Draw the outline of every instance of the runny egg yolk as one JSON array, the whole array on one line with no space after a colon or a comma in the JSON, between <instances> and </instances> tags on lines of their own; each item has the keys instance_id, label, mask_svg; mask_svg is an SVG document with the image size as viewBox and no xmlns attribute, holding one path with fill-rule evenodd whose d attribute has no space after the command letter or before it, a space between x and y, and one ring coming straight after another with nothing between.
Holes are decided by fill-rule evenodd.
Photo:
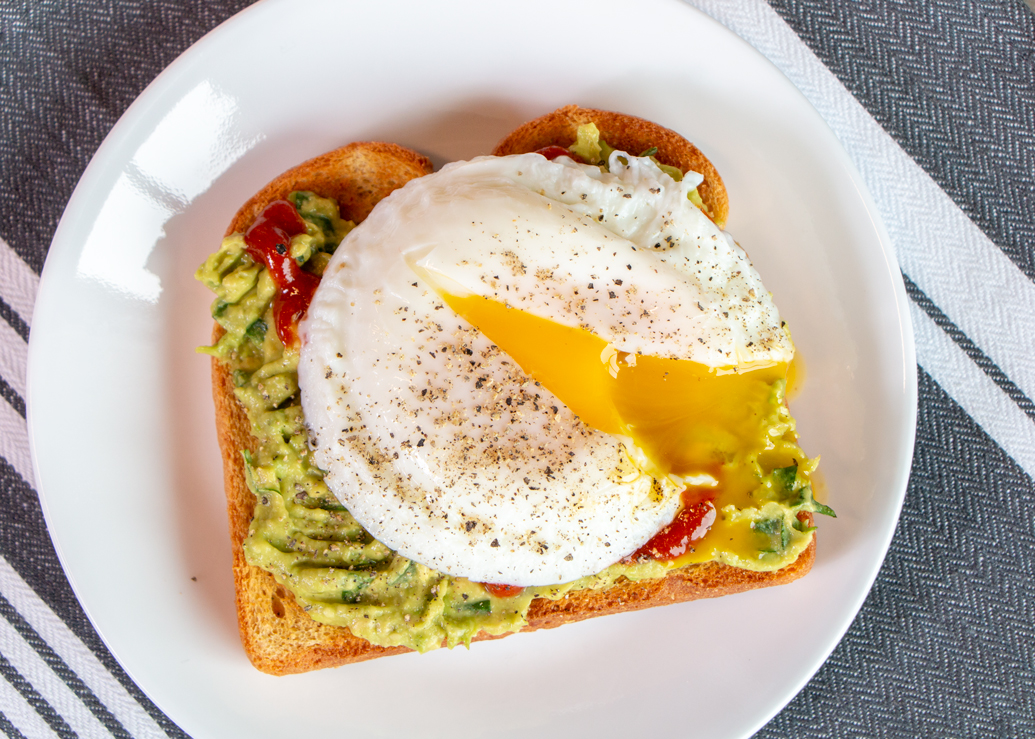
<instances>
[{"instance_id":1,"label":"runny egg yolk","mask_svg":"<svg viewBox=\"0 0 1035 739\"><path fill-rule=\"evenodd\" d=\"M763 453L774 446L769 434L775 397L774 385L787 377L788 363L771 363L744 368L716 369L694 361L626 354L585 329L568 327L477 295L461 297L439 292L447 304L515 360L527 374L553 393L588 425L603 432L628 437L646 459L651 475L680 475L690 487L720 488L725 502L731 502L758 485L758 473L735 473L729 462Z\"/></svg>"}]
</instances>

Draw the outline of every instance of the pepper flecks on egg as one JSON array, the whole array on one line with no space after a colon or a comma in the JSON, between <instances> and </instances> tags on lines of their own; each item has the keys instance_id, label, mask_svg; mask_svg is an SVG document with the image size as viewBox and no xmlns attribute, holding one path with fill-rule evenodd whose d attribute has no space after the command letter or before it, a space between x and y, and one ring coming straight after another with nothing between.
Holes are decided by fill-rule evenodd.
<instances>
[{"instance_id":1,"label":"pepper flecks on egg","mask_svg":"<svg viewBox=\"0 0 1035 739\"><path fill-rule=\"evenodd\" d=\"M669 459L671 451L627 433L630 419L642 425L668 401L604 387L611 379L652 376L734 387L738 379L687 375L683 365L726 370L738 364L785 364L793 350L771 301L745 255L686 200L686 187L633 156L612 164L612 175L590 167L524 155L502 159L486 158L448 166L391 194L344 241L334 260L348 258L349 270L328 270L301 330L304 338L299 374L306 416L318 444L313 454L335 493L372 535L403 555L450 574L518 585L553 584L595 573L638 548L673 517L679 506L679 480L649 475L664 464L674 473L704 462L692 455ZM447 321L465 299L497 305L501 327L513 318L514 331L497 333L464 309ZM530 370L528 357L546 357L550 378ZM351 378L348 384L326 385L320 367ZM343 423L337 393L348 393L348 423ZM610 347L615 365L601 363L602 347ZM363 430L340 436L345 426Z\"/></svg>"}]
</instances>

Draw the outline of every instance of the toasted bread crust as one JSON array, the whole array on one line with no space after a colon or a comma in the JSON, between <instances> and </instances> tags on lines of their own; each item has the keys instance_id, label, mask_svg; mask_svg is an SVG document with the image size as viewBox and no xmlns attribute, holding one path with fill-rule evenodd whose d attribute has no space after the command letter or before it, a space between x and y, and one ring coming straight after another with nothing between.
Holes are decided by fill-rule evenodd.
<instances>
[{"instance_id":1,"label":"toasted bread crust","mask_svg":"<svg viewBox=\"0 0 1035 739\"><path fill-rule=\"evenodd\" d=\"M254 496L246 485L242 449L257 451L258 442L252 435L245 411L236 400L231 375L225 364L213 358L212 379L218 437L223 459L239 627L246 654L258 670L276 675L293 674L409 651L404 647L382 648L353 635L348 629L314 622L270 573L246 563L243 546L254 510ZM815 539L793 564L774 573L757 573L710 562L674 570L661 580L619 583L605 590L575 591L558 600L537 599L532 602L524 631L551 628L598 616L735 593L793 581L808 572L814 560ZM269 202L304 188L338 200L343 217L360 222L380 199L410 179L431 172L430 162L419 154L391 144L359 142L308 161L276 178L243 206L233 220L226 234L244 230ZM676 135L640 119L569 107L536 121L552 121L551 117L566 111L565 120L578 120L583 113L591 113L610 144L631 151L642 151L644 140L666 151L680 146L658 136L658 131ZM531 124L521 127L498 146L495 153L517 153L575 139L564 126L554 126L556 138L545 137L550 123L528 129ZM214 344L224 332L217 324L212 337ZM658 158L677 167L683 159ZM475 640L498 638L480 634ZM725 189L719 201L725 209ZM684 141L684 148L696 149Z\"/></svg>"},{"instance_id":2,"label":"toasted bread crust","mask_svg":"<svg viewBox=\"0 0 1035 739\"><path fill-rule=\"evenodd\" d=\"M343 218L357 223L363 220L380 200L410 180L431 172L433 166L428 158L416 152L392 143L376 142L356 142L308 160L275 178L240 208L226 231L226 235L245 230L271 201L285 198L291 191L306 190L315 192L323 197L337 199Z\"/></svg>"},{"instance_id":3,"label":"toasted bread crust","mask_svg":"<svg viewBox=\"0 0 1035 739\"><path fill-rule=\"evenodd\" d=\"M599 128L601 138L614 148L636 155L653 146L657 147L656 158L662 163L679 168L683 172L691 170L704 176L704 181L697 190L718 226L724 227L729 209L727 192L721 177L708 158L695 146L677 133L652 122L624 114L569 105L528 122L517 128L498 143L493 152L497 156L532 152L551 145L567 146L575 141L579 125L593 122Z\"/></svg>"}]
</instances>

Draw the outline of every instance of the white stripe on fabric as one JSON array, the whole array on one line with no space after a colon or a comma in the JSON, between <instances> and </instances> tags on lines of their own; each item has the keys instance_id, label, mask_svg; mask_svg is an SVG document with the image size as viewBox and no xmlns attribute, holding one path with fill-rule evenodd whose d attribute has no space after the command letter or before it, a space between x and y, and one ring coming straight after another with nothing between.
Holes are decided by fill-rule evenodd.
<instances>
[{"instance_id":1,"label":"white stripe on fabric","mask_svg":"<svg viewBox=\"0 0 1035 739\"><path fill-rule=\"evenodd\" d=\"M3 647L3 654L14 668L64 720L75 733L81 737L109 737L112 736L87 707L63 681L54 674L36 651L21 636L6 619L0 618L0 643Z\"/></svg>"},{"instance_id":2,"label":"white stripe on fabric","mask_svg":"<svg viewBox=\"0 0 1035 739\"><path fill-rule=\"evenodd\" d=\"M29 429L23 417L6 402L0 401L0 454L15 471L22 475L22 479L29 483L32 487L36 487L36 478L32 471L32 457L29 451Z\"/></svg>"},{"instance_id":3,"label":"white stripe on fabric","mask_svg":"<svg viewBox=\"0 0 1035 739\"><path fill-rule=\"evenodd\" d=\"M918 362L933 378L996 442L1029 475L1035 478L1035 428L1026 415L995 383L919 306L910 301L910 309L917 341Z\"/></svg>"},{"instance_id":4,"label":"white stripe on fabric","mask_svg":"<svg viewBox=\"0 0 1035 739\"><path fill-rule=\"evenodd\" d=\"M37 275L6 242L0 239L0 298L14 309L26 324L31 326L31 320L35 297L38 289L39 279Z\"/></svg>"},{"instance_id":5,"label":"white stripe on fabric","mask_svg":"<svg viewBox=\"0 0 1035 739\"><path fill-rule=\"evenodd\" d=\"M43 719L16 689L2 677L0 677L0 706L2 706L3 713L14 727L18 729L27 739L56 739L57 736Z\"/></svg>"},{"instance_id":6,"label":"white stripe on fabric","mask_svg":"<svg viewBox=\"0 0 1035 739\"><path fill-rule=\"evenodd\" d=\"M866 183L887 228L903 271L1026 395L1035 397L1035 330L1035 285L990 241L911 157L902 149L770 6L760 0L687 0L747 40L779 68L797 86L833 129ZM993 407L1014 403L996 384L983 380L979 385L951 383L950 395L961 405L974 404L977 391L988 396L983 400ZM939 382L957 369L953 363L941 367L935 363L951 359L944 351L925 352L918 345L918 354L928 357L922 366ZM1011 440L1001 436L1006 426L987 416L974 418L1004 449ZM985 374L975 365L965 376L974 380ZM1024 416L1023 426L1030 427L1032 422Z\"/></svg>"},{"instance_id":7,"label":"white stripe on fabric","mask_svg":"<svg viewBox=\"0 0 1035 739\"><path fill-rule=\"evenodd\" d=\"M26 394L27 344L17 332L4 320L0 319L0 375L8 385L25 400Z\"/></svg>"},{"instance_id":8,"label":"white stripe on fabric","mask_svg":"<svg viewBox=\"0 0 1035 739\"><path fill-rule=\"evenodd\" d=\"M36 632L108 709L133 737L140 739L163 738L167 736L144 709L110 673L91 651L29 586L4 558L0 557L0 581L3 595Z\"/></svg>"},{"instance_id":9,"label":"white stripe on fabric","mask_svg":"<svg viewBox=\"0 0 1035 739\"><path fill-rule=\"evenodd\" d=\"M1035 399L1035 335L1035 285L948 197L923 171L915 167L941 197L919 197L913 188L919 187L915 176L909 188L904 184L908 178L876 197L891 237L899 244L909 244L908 248L898 247L898 258L903 270L961 331L993 361L1029 398ZM892 211L883 201L896 198L898 207Z\"/></svg>"},{"instance_id":10,"label":"white stripe on fabric","mask_svg":"<svg viewBox=\"0 0 1035 739\"><path fill-rule=\"evenodd\" d=\"M0 400L0 454L19 474L30 486L35 487L34 475L29 448L27 426L26 420L8 403Z\"/></svg>"}]
</instances>

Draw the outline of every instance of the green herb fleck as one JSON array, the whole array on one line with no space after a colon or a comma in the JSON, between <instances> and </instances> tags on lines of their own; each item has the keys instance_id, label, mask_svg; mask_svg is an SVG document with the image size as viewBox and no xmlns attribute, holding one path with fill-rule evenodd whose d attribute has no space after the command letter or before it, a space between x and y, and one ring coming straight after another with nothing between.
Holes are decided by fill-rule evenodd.
<instances>
[{"instance_id":1,"label":"green herb fleck","mask_svg":"<svg viewBox=\"0 0 1035 739\"><path fill-rule=\"evenodd\" d=\"M248 337L257 343L261 343L265 337L268 327L266 323L263 319L259 318L250 324L245 333Z\"/></svg>"},{"instance_id":2,"label":"green herb fleck","mask_svg":"<svg viewBox=\"0 0 1035 739\"><path fill-rule=\"evenodd\" d=\"M790 541L791 535L786 526L783 518L769 518L751 523L751 528L758 533L769 538L768 547L760 547L759 551L767 553L780 553L785 550Z\"/></svg>"},{"instance_id":3,"label":"green herb fleck","mask_svg":"<svg viewBox=\"0 0 1035 739\"><path fill-rule=\"evenodd\" d=\"M454 602L453 607L460 613L466 615L485 614L491 612L491 601L487 599L484 600L460 602L458 603Z\"/></svg>"}]
</instances>

